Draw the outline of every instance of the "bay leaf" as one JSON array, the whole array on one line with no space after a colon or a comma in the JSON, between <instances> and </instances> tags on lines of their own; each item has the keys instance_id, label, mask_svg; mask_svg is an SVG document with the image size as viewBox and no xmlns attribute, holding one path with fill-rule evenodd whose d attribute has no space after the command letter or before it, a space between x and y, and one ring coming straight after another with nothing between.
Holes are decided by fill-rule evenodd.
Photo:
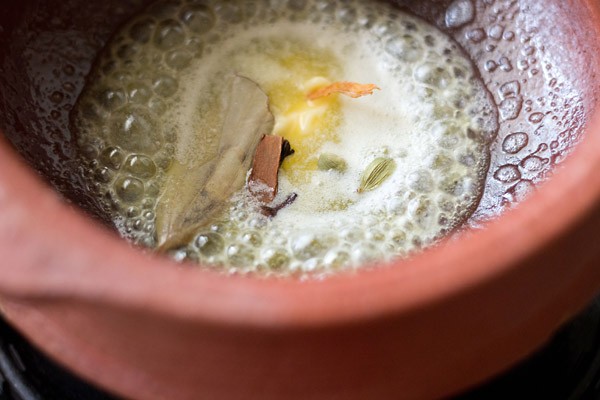
<instances>
[{"instance_id":1,"label":"bay leaf","mask_svg":"<svg viewBox=\"0 0 600 400\"><path fill-rule=\"evenodd\" d=\"M163 189L158 201L156 216L156 239L159 251L167 251L187 244L198 230L211 221L224 207L233 194L243 187L247 173L250 168L256 148L262 137L272 132L274 125L274 118L269 109L268 97L257 83L245 77L235 75L231 80L228 90L224 91L222 103L223 117L218 150L214 156L200 161L187 164L176 160L167 172ZM186 146L192 141L178 139L178 145Z\"/></svg>"}]
</instances>

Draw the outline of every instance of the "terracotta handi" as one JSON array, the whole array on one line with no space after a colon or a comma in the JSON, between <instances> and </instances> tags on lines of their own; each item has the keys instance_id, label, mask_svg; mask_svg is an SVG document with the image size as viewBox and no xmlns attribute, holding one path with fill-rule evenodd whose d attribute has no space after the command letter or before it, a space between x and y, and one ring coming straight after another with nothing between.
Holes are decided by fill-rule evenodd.
<instances>
[{"instance_id":1,"label":"terracotta handi","mask_svg":"<svg viewBox=\"0 0 600 400\"><path fill-rule=\"evenodd\" d=\"M491 146L492 156L484 195L465 229L435 246L409 258L319 280L230 276L193 266L188 267L134 248L109 229L108 219L95 209L75 160L75 138L71 135L69 115L95 58L116 29L144 7L143 1L59 1L26 0L5 6L0 16L0 149L0 311L7 320L47 354L82 377L122 397L138 399L430 399L450 396L492 377L533 352L600 290L600 173L600 117L598 100L600 53L600 4L593 0L498 1L490 0L420 1L398 0L396 4L422 17L454 37L476 65L499 110L500 129ZM219 10L229 9L217 0Z\"/></svg>"}]
</instances>

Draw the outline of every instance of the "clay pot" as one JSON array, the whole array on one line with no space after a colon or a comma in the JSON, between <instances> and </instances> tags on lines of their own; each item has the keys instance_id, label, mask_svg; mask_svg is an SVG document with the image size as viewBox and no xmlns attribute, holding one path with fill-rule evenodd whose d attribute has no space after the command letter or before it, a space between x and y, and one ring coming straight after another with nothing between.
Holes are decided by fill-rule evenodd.
<instances>
[{"instance_id":1,"label":"clay pot","mask_svg":"<svg viewBox=\"0 0 600 400\"><path fill-rule=\"evenodd\" d=\"M492 24L487 16L509 2L477 1L480 32L472 26L451 30L474 59L500 106L508 94L524 101L522 116L504 120L494 151L488 189L476 217L484 229L472 229L410 259L320 281L226 277L205 270L186 267L138 251L62 199L32 168L39 170L65 196L85 206L85 194L61 163L72 156L67 126L68 106L49 122L45 99L70 79L78 91L91 60L115 27L139 7L137 2L24 1L7 7L0 17L0 118L6 138L0 144L0 303L3 315L41 349L85 378L120 395L138 399L311 399L436 398L456 393L503 370L530 353L592 298L600 286L600 248L597 243L600 215L600 116L597 111L600 12L597 2L590 0L517 1ZM523 201L522 194L530 183L526 178L506 184L493 179L494 169L511 160L527 173L526 160L541 142L551 158L538 177L538 189ZM404 5L443 25L443 11L449 2L408 2ZM513 154L501 146L510 133L528 128L532 149ZM522 55L508 60L494 59L489 40L504 44L503 52ZM512 82L514 75L522 85L519 93L505 93L502 84ZM522 81L545 82L554 74L544 93ZM503 206L508 199L520 204L513 208ZM539 122L535 111L549 109ZM478 43L480 33L487 32L488 39ZM55 65L70 65L50 74ZM505 27L512 24L520 28L514 32ZM528 45L538 49L534 57Z\"/></svg>"}]
</instances>

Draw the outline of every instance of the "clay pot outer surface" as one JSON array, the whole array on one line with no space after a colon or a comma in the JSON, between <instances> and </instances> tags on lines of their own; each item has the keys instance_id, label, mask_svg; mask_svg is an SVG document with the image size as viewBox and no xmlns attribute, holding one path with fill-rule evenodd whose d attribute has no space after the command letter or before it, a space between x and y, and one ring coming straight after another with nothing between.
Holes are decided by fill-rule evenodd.
<instances>
[{"instance_id":1,"label":"clay pot outer surface","mask_svg":"<svg viewBox=\"0 0 600 400\"><path fill-rule=\"evenodd\" d=\"M595 235L600 218L596 201L600 180L595 172L599 166L600 135L589 135L564 170L521 206L481 232L444 245L404 263L319 282L304 282L227 278L199 270L187 269L138 253L67 208L24 167L5 145L1 149L0 164L2 225L0 236L2 308L7 318L41 348L88 379L129 397L147 399L193 399L201 393L208 398L391 398L434 398L459 390L509 366L545 340L550 333L594 296L600 282L600 272ZM574 194L567 200L556 187Z\"/></svg>"}]
</instances>

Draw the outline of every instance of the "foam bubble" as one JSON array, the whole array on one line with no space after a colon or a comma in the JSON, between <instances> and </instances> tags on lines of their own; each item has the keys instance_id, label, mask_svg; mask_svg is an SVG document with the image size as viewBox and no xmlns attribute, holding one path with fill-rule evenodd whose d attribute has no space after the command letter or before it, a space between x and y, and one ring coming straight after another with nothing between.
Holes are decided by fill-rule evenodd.
<instances>
[{"instance_id":1,"label":"foam bubble","mask_svg":"<svg viewBox=\"0 0 600 400\"><path fill-rule=\"evenodd\" d=\"M73 114L83 165L89 185L124 236L140 244L154 246L154 211L171 162L205 158L216 152L221 115L217 111L224 81L231 72L249 76L274 97L281 82L302 83L308 79L294 64L299 58L310 58L311 68L320 71L322 79L377 83L383 90L372 96L356 100L340 99L338 110L312 117L327 119L330 128L315 132L310 154L332 153L342 155L348 166L346 173L308 171L301 180L290 170L281 170L279 202L292 191L299 194L297 201L271 220L258 213L256 202L243 191L234 195L226 212L197 235L176 257L212 264L231 272L270 271L286 273L330 271L355 267L368 261L402 256L427 245L459 226L478 204L489 160L489 144L497 132L497 110L474 68L455 42L436 28L385 3L354 0L347 1L293 0L274 6L264 2L159 0L126 24L100 56ZM392 158L397 166L395 173L375 191L358 195L356 188L364 169L377 157ZM465 1L457 3L453 24L465 17ZM285 114L280 110L274 110L281 128Z\"/></svg>"}]
</instances>

